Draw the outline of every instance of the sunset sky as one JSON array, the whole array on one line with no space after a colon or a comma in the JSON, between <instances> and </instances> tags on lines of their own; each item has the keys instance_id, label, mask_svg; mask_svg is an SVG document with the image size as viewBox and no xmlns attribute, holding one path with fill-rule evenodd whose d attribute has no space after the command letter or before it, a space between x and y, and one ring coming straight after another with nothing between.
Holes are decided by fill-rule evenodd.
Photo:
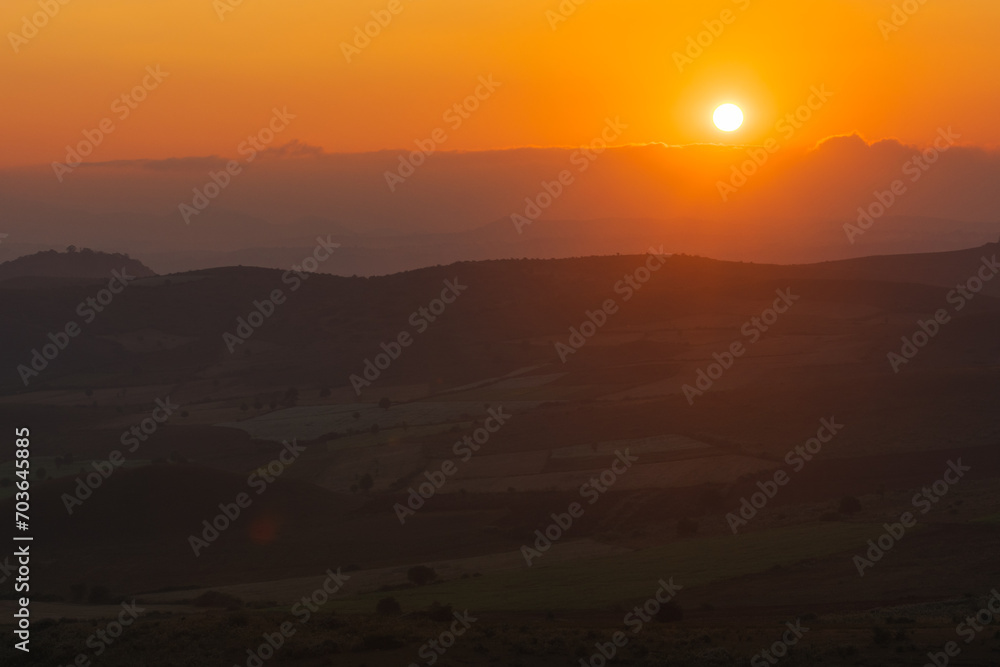
<instances>
[{"instance_id":1,"label":"sunset sky","mask_svg":"<svg viewBox=\"0 0 1000 667\"><path fill-rule=\"evenodd\" d=\"M442 150L484 150L526 146L578 146L598 137L606 118L618 118L629 127L617 143L761 143L776 133L776 122L808 100L813 85L834 93L786 143L807 147L828 136L858 133L869 140L892 138L918 146L932 142L939 127L954 126L966 145L1000 148L997 27L1000 23L1000 4L993 0L929 0L891 33L879 21L891 21L893 2L882 0L719 0L715 2L664 2L660 0L588 0L552 28L560 0L398 0L401 11L348 63L341 43L354 43L355 29L392 4L387 0L248 0L222 14L223 0L69 0L34 36L21 41L22 18L41 11L36 0L4 0L0 13L6 44L0 57L0 77L4 84L2 166L46 164L65 158L65 148L110 117L115 126L88 161L236 154L239 142L266 125L275 106L297 116L275 143L297 140L332 153L408 148L446 125L442 114L476 90L479 77L493 76L502 86L445 141ZM148 65L170 74L123 120L111 109L115 100L143 82ZM675 56L725 11L731 20L681 72ZM720 133L711 123L712 110L724 101L741 105L747 123L734 134Z\"/></svg>"}]
</instances>

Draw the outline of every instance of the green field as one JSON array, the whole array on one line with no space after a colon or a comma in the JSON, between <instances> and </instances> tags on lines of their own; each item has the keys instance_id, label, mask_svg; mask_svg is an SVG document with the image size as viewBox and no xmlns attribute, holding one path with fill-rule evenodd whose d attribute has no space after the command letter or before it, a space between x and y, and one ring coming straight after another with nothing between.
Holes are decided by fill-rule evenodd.
<instances>
[{"instance_id":1,"label":"green field","mask_svg":"<svg viewBox=\"0 0 1000 667\"><path fill-rule=\"evenodd\" d=\"M532 568L494 572L475 578L450 581L419 588L366 594L330 603L336 610L347 612L371 612L379 599L391 595L407 610L423 608L435 601L483 611L570 610L595 609L615 605L625 600L646 598L656 591L660 579L669 580L672 576L676 584L691 587L765 571L776 566L789 566L805 559L827 556L856 547L880 531L878 525L859 523L829 523L753 532L735 537L711 537L679 541L669 546L641 550L625 555L584 560L575 563L546 566L544 556L535 560Z\"/></svg>"},{"instance_id":2,"label":"green field","mask_svg":"<svg viewBox=\"0 0 1000 667\"><path fill-rule=\"evenodd\" d=\"M32 456L29 480L34 485L40 483L38 472L44 469L46 474L45 479L56 479L66 477L72 477L93 472L92 461L87 460L64 463L57 469L55 457ZM12 497L17 490L14 483L20 480L16 475L16 463L11 460L0 463L0 480L9 480L11 485L0 485L0 500ZM149 461L145 460L127 460L122 467L133 468L148 465Z\"/></svg>"}]
</instances>

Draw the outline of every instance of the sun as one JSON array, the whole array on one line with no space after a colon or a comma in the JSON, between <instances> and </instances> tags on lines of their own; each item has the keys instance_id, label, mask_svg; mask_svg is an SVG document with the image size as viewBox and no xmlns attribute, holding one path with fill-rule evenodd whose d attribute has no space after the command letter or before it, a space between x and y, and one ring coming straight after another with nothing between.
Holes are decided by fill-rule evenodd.
<instances>
[{"instance_id":1,"label":"sun","mask_svg":"<svg viewBox=\"0 0 1000 667\"><path fill-rule=\"evenodd\" d=\"M716 109L713 116L713 120L716 126L721 130L727 132L731 132L736 130L743 124L744 116L742 110L734 104L727 103L720 106Z\"/></svg>"}]
</instances>

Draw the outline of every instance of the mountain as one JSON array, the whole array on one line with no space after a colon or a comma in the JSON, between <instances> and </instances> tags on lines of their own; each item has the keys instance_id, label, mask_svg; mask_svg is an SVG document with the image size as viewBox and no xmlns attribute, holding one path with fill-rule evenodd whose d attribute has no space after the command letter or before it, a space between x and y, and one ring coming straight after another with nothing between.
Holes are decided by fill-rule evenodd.
<instances>
[{"instance_id":1,"label":"mountain","mask_svg":"<svg viewBox=\"0 0 1000 667\"><path fill-rule=\"evenodd\" d=\"M311 247L317 235L331 235L344 251L322 270L339 275L379 275L458 261L525 257L542 258L641 252L650 244L664 244L669 252L695 254L737 261L805 263L865 256L955 250L995 240L998 235L996 179L1000 173L1000 152L953 145L927 172L909 173L919 148L890 141L870 143L854 136L830 138L809 151L781 151L733 194L720 196L719 185L732 181L754 147L697 145L681 147L656 144L610 148L595 161L578 164L579 152L571 148L437 153L404 183L390 191L384 174L399 168L400 153L328 154L318 151L264 154L218 197L186 221L179 206L192 200L210 170L224 168L225 158L89 164L58 184L48 168L0 170L0 230L7 234L0 252L26 254L60 242L130 253L161 274L240 264L286 268ZM567 171L573 183L559 187L552 179ZM515 214L534 222L515 226ZM860 234L844 226L864 224ZM887 196L890 185L903 194Z\"/></svg>"},{"instance_id":2,"label":"mountain","mask_svg":"<svg viewBox=\"0 0 1000 667\"><path fill-rule=\"evenodd\" d=\"M73 315L98 287L88 280L23 279L0 290L0 369L0 420L32 426L32 469L46 473L31 489L45 551L31 582L43 594L70 600L73 586L111 587L115 595L141 595L152 604L198 597L201 592L147 593L165 588L213 588L270 607L296 601L284 580L344 565L358 587L336 609L369 611L390 591L409 611L437 602L510 611L603 610L675 571L706 573L685 581L685 609L791 607L857 609L860 594L870 606L940 599L995 582L996 504L1000 432L993 415L1000 396L1000 304L994 284L955 305L955 285L977 276L999 245L950 252L797 265L754 264L685 256L633 255L463 262L371 278L286 274L280 270L236 266L135 279L88 321ZM858 578L851 559L954 461L972 469L893 555L884 579ZM597 478L605 485L562 541L528 569L520 552ZM197 558L189 540L248 488L253 504ZM734 539L730 514L774 480L778 470L795 477ZM275 461L287 441L303 448L300 458L283 468L259 498L247 478ZM407 569L431 564L444 580L426 589L407 587ZM0 471L0 511L13 511L13 466ZM65 501L87 478L100 486L69 516ZM928 561L957 577L929 588L918 574ZM81 332L57 350L54 343L69 318ZM812 453L800 474L787 460L805 445ZM795 577L796 586L774 593L777 571ZM104 482L97 479L108 469L117 449L125 463ZM141 424L146 437L134 452L123 446ZM177 406L154 425L160 403ZM610 475L619 452L630 465ZM398 507L417 506L402 526ZM603 576L608 584L596 591L584 585ZM544 585L559 577L559 599ZM848 495L862 508L839 510ZM729 596L729 586L760 595ZM466 435L479 445L465 457ZM609 555L628 566L607 568Z\"/></svg>"},{"instance_id":3,"label":"mountain","mask_svg":"<svg viewBox=\"0 0 1000 667\"><path fill-rule=\"evenodd\" d=\"M136 277L146 277L156 275L141 262L125 254L115 253L96 252L88 248L79 250L71 246L71 250L60 252L54 250L42 251L5 262L0 265L0 280L8 280L16 278L57 278L80 279L98 279L110 277L113 271L125 270Z\"/></svg>"}]
</instances>

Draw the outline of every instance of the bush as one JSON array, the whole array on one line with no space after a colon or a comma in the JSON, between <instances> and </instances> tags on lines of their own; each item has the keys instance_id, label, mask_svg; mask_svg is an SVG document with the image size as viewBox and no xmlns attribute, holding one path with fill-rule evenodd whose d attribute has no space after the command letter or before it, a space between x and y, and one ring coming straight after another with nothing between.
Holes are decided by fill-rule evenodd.
<instances>
[{"instance_id":1,"label":"bush","mask_svg":"<svg viewBox=\"0 0 1000 667\"><path fill-rule=\"evenodd\" d=\"M365 473L359 481L359 487L362 491L366 492L372 489L374 484L373 478L369 473Z\"/></svg>"},{"instance_id":2,"label":"bush","mask_svg":"<svg viewBox=\"0 0 1000 667\"><path fill-rule=\"evenodd\" d=\"M216 591L209 591L194 599L193 603L195 607L210 608L223 608L233 610L242 608L244 605L243 601L234 596Z\"/></svg>"},{"instance_id":3,"label":"bush","mask_svg":"<svg viewBox=\"0 0 1000 667\"><path fill-rule=\"evenodd\" d=\"M412 567L407 571L407 577L409 581L418 586L423 586L437 580L437 574L432 568L421 565Z\"/></svg>"},{"instance_id":4,"label":"bush","mask_svg":"<svg viewBox=\"0 0 1000 667\"><path fill-rule=\"evenodd\" d=\"M845 496L840 502L838 512L842 514L851 515L861 512L862 508L860 501L856 498L852 496Z\"/></svg>"},{"instance_id":5,"label":"bush","mask_svg":"<svg viewBox=\"0 0 1000 667\"><path fill-rule=\"evenodd\" d=\"M91 604L100 605L113 604L115 602L108 588L104 586L96 586L92 588L88 597L88 602Z\"/></svg>"},{"instance_id":6,"label":"bush","mask_svg":"<svg viewBox=\"0 0 1000 667\"><path fill-rule=\"evenodd\" d=\"M454 612L452 605L443 605L435 601L428 609L427 614L428 618L433 621L444 622L452 620Z\"/></svg>"},{"instance_id":7,"label":"bush","mask_svg":"<svg viewBox=\"0 0 1000 667\"><path fill-rule=\"evenodd\" d=\"M683 538L692 537L696 535L699 529L699 525L698 522L692 519L680 519L677 524L677 536Z\"/></svg>"},{"instance_id":8,"label":"bush","mask_svg":"<svg viewBox=\"0 0 1000 667\"><path fill-rule=\"evenodd\" d=\"M363 637L363 642L364 650L373 651L391 651L405 646L405 641L390 635L372 635Z\"/></svg>"},{"instance_id":9,"label":"bush","mask_svg":"<svg viewBox=\"0 0 1000 667\"><path fill-rule=\"evenodd\" d=\"M657 622L664 623L678 622L682 620L684 615L682 609L675 601L671 600L662 606L658 613L656 614L655 619Z\"/></svg>"},{"instance_id":10,"label":"bush","mask_svg":"<svg viewBox=\"0 0 1000 667\"><path fill-rule=\"evenodd\" d=\"M398 601L392 597L387 597L378 601L376 605L376 614L383 616L398 616L402 615L402 609Z\"/></svg>"},{"instance_id":11,"label":"bush","mask_svg":"<svg viewBox=\"0 0 1000 667\"><path fill-rule=\"evenodd\" d=\"M81 603L86 599L87 586L81 582L70 586L71 597L71 601Z\"/></svg>"}]
</instances>

